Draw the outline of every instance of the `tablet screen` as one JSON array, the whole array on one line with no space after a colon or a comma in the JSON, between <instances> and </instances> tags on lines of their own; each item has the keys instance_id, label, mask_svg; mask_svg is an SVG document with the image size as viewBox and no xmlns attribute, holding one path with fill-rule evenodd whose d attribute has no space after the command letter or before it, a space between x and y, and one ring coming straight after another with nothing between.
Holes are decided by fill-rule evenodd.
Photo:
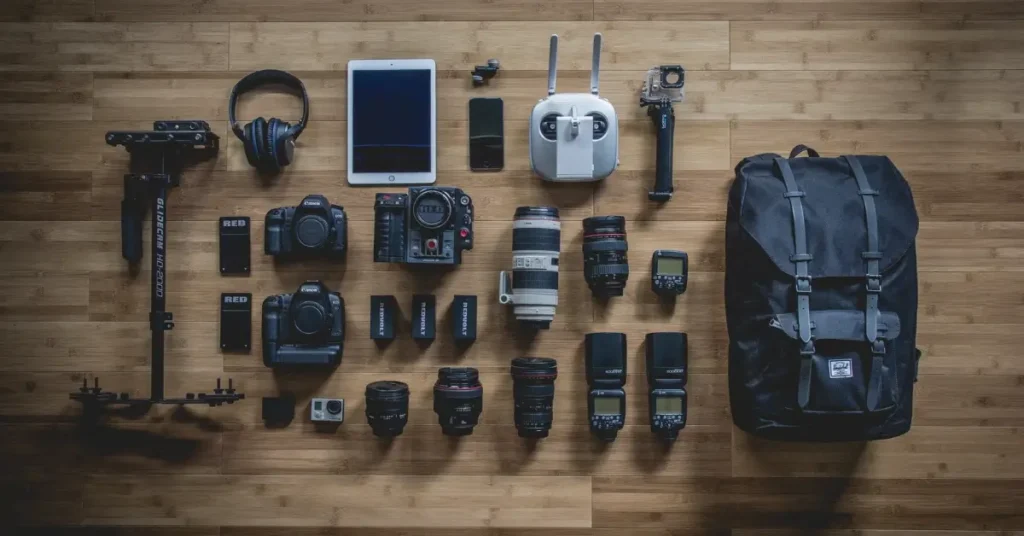
<instances>
[{"instance_id":1,"label":"tablet screen","mask_svg":"<svg viewBox=\"0 0 1024 536\"><path fill-rule=\"evenodd\" d=\"M353 70L351 112L352 122L352 164L354 173L431 172L431 140L431 71L427 69L409 69L405 70Z\"/></svg>"}]
</instances>

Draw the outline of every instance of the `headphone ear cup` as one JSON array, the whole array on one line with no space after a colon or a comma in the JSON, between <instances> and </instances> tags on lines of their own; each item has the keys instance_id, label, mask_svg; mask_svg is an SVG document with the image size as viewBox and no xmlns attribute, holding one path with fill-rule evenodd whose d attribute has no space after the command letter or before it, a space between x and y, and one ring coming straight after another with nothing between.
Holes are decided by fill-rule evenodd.
<instances>
[{"instance_id":1,"label":"headphone ear cup","mask_svg":"<svg viewBox=\"0 0 1024 536\"><path fill-rule=\"evenodd\" d=\"M289 165L292 162L294 153L294 142L291 133L291 125L283 121L279 121L275 135L275 153L277 156L277 160L282 167Z\"/></svg>"},{"instance_id":2,"label":"headphone ear cup","mask_svg":"<svg viewBox=\"0 0 1024 536\"><path fill-rule=\"evenodd\" d=\"M259 117L252 122L252 137L249 139L253 150L256 155L256 162L253 166L261 170L265 168L271 163L266 152L266 130L267 124L265 118Z\"/></svg>"},{"instance_id":3,"label":"headphone ear cup","mask_svg":"<svg viewBox=\"0 0 1024 536\"><path fill-rule=\"evenodd\" d=\"M281 122L276 118L271 118L268 122L268 127L266 132L265 147L268 162L273 166L274 171L280 170L282 166L278 156L277 138L279 129Z\"/></svg>"},{"instance_id":4,"label":"headphone ear cup","mask_svg":"<svg viewBox=\"0 0 1024 536\"><path fill-rule=\"evenodd\" d=\"M244 137L243 146L247 160L250 166L257 167L259 166L259 154L254 142L254 123L252 122L245 125L243 129Z\"/></svg>"}]
</instances>

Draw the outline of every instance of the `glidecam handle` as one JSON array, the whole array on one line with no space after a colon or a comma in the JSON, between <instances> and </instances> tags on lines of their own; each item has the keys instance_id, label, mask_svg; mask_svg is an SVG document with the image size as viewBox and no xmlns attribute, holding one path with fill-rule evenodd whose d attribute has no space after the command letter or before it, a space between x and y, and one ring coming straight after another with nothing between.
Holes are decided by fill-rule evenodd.
<instances>
[{"instance_id":1,"label":"glidecam handle","mask_svg":"<svg viewBox=\"0 0 1024 536\"><path fill-rule=\"evenodd\" d=\"M137 263L142 260L143 250L143 220L146 214L145 200L138 194L139 187L126 177L124 197L121 202L121 230L122 256L130 263Z\"/></svg>"},{"instance_id":2,"label":"glidecam handle","mask_svg":"<svg viewBox=\"0 0 1024 536\"><path fill-rule=\"evenodd\" d=\"M673 108L668 102L648 107L648 114L653 120L657 133L656 170L654 190L649 192L649 200L663 202L671 199L674 190L673 183L673 156L675 120Z\"/></svg>"}]
</instances>

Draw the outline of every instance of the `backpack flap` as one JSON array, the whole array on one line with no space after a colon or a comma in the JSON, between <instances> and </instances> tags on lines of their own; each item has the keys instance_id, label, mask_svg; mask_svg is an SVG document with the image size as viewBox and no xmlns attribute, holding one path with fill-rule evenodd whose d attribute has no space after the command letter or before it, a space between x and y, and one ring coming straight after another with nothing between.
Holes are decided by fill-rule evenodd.
<instances>
[{"instance_id":1,"label":"backpack flap","mask_svg":"<svg viewBox=\"0 0 1024 536\"><path fill-rule=\"evenodd\" d=\"M799 372L791 377L795 381L793 399L804 413L859 414L866 412L889 412L898 398L898 385L895 368L885 361L873 359L874 352L864 336L866 321L864 312L856 310L815 310L810 312L811 325L815 335L815 353L806 360L800 353L799 321L796 313L777 314L770 319L769 326L785 337L779 344L780 360L802 361ZM896 339L901 331L898 314L891 312L880 312L877 324L878 339L884 344ZM796 365L784 368L795 371Z\"/></svg>"},{"instance_id":2,"label":"backpack flap","mask_svg":"<svg viewBox=\"0 0 1024 536\"><path fill-rule=\"evenodd\" d=\"M836 277L865 277L867 267L861 256L868 242L863 202L857 182L845 158L797 158L787 161L798 189L803 192L802 205L806 227L807 250L812 257L806 265L811 278ZM737 167L737 177L741 184L738 224L760 247L780 270L792 277L796 277L796 265L792 259L794 244L791 204L786 196L787 188L771 155L758 155L742 161ZM914 244L919 225L918 217L909 186L890 160L884 156L856 156L875 191L874 200L877 214L879 269L883 272L899 261Z\"/></svg>"}]
</instances>

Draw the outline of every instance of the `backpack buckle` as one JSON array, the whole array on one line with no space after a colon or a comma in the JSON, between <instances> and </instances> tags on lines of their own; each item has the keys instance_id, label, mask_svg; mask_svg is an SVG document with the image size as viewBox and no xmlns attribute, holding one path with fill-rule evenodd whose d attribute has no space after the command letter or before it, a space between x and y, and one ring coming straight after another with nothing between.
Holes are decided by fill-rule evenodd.
<instances>
[{"instance_id":1,"label":"backpack buckle","mask_svg":"<svg viewBox=\"0 0 1024 536\"><path fill-rule=\"evenodd\" d=\"M881 293L882 289L880 278L876 276L869 276L867 280L866 289L867 292L873 294L877 294Z\"/></svg>"},{"instance_id":2,"label":"backpack buckle","mask_svg":"<svg viewBox=\"0 0 1024 536\"><path fill-rule=\"evenodd\" d=\"M876 355L881 355L886 353L885 341L884 340L879 338L871 342L872 353Z\"/></svg>"},{"instance_id":3,"label":"backpack buckle","mask_svg":"<svg viewBox=\"0 0 1024 536\"><path fill-rule=\"evenodd\" d=\"M796 294L811 294L812 290L811 282L812 278L809 276L804 276L798 275L795 277L796 287Z\"/></svg>"}]
</instances>

